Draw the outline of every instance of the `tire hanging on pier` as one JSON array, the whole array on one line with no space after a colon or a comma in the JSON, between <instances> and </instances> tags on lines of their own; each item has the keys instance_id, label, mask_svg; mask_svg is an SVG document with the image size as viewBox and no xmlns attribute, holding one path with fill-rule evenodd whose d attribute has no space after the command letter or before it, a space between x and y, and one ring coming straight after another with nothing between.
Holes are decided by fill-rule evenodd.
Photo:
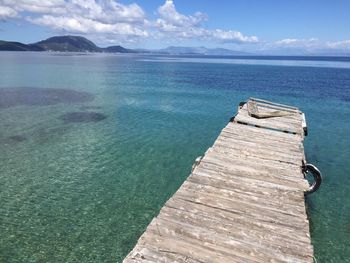
<instances>
[{"instance_id":1,"label":"tire hanging on pier","mask_svg":"<svg viewBox=\"0 0 350 263\"><path fill-rule=\"evenodd\" d=\"M303 168L304 178L310 171L314 179L314 181L310 186L309 190L308 190L304 193L309 194L310 194L318 190L322 182L322 175L318 168L315 165L311 164L305 164Z\"/></svg>"}]
</instances>

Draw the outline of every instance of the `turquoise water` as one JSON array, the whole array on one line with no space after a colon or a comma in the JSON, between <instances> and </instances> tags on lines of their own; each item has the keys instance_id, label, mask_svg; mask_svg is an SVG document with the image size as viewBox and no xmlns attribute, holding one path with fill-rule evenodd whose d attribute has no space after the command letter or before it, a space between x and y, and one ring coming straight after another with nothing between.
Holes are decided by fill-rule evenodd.
<instances>
[{"instance_id":1,"label":"turquoise water","mask_svg":"<svg viewBox=\"0 0 350 263\"><path fill-rule=\"evenodd\" d=\"M350 66L348 61L303 61L265 60L263 64L258 60L225 61L196 58L185 59L114 55L61 55L45 53L12 53L2 52L0 56L0 251L0 262L120 262L133 246L150 221L186 178L195 159L209 147L234 113L239 102L253 96L298 106L306 113L309 131L305 144L308 161L317 165L325 176L321 189L307 199L311 230L317 262L350 262L350 122ZM36 95L29 98L26 92Z\"/></svg>"}]
</instances>

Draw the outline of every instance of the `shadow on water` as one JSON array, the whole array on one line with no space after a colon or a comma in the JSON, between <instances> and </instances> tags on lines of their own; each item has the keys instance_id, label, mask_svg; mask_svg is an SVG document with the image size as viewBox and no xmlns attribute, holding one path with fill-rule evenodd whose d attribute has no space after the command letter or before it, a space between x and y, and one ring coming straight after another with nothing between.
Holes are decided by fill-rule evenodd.
<instances>
[{"instance_id":1,"label":"shadow on water","mask_svg":"<svg viewBox=\"0 0 350 263\"><path fill-rule=\"evenodd\" d=\"M60 103L76 103L89 102L94 99L94 95L87 92L83 92L66 89L41 88L25 87L17 87L15 88L0 88L0 108L7 108L11 107L24 105L25 106L43 106L52 105Z\"/></svg>"},{"instance_id":2,"label":"shadow on water","mask_svg":"<svg viewBox=\"0 0 350 263\"><path fill-rule=\"evenodd\" d=\"M345 223L344 226L344 232L348 234L350 234L350 219L349 222Z\"/></svg>"},{"instance_id":3,"label":"shadow on water","mask_svg":"<svg viewBox=\"0 0 350 263\"><path fill-rule=\"evenodd\" d=\"M97 122L101 121L107 118L107 116L101 113L93 112L71 112L60 116L59 119L63 120L66 123L78 123Z\"/></svg>"},{"instance_id":4,"label":"shadow on water","mask_svg":"<svg viewBox=\"0 0 350 263\"><path fill-rule=\"evenodd\" d=\"M16 142L21 142L27 140L27 138L25 136L21 135L12 135L14 136L9 136L8 139L9 141Z\"/></svg>"},{"instance_id":5,"label":"shadow on water","mask_svg":"<svg viewBox=\"0 0 350 263\"><path fill-rule=\"evenodd\" d=\"M9 136L2 139L0 139L0 145L4 144L5 145L15 145L22 142L26 141L29 139L26 136L22 135L12 135L14 136Z\"/></svg>"},{"instance_id":6,"label":"shadow on water","mask_svg":"<svg viewBox=\"0 0 350 263\"><path fill-rule=\"evenodd\" d=\"M98 110L103 108L100 106L92 106L86 105L88 106L82 106L81 105L80 110Z\"/></svg>"},{"instance_id":7,"label":"shadow on water","mask_svg":"<svg viewBox=\"0 0 350 263\"><path fill-rule=\"evenodd\" d=\"M23 135L13 135L11 136L0 138L0 148L3 145L8 145L13 146L26 141L28 140L28 137Z\"/></svg>"}]
</instances>

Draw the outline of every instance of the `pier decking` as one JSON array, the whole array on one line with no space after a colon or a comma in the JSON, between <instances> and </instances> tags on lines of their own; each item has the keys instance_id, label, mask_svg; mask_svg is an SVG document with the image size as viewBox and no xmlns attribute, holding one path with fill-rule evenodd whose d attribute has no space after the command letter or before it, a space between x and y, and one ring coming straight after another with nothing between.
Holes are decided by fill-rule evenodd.
<instances>
[{"instance_id":1,"label":"pier decking","mask_svg":"<svg viewBox=\"0 0 350 263\"><path fill-rule=\"evenodd\" d=\"M304 192L310 188L303 175L302 166L305 159L303 144L306 127L304 115L297 108L255 99L251 99L238 110L238 113L221 132L214 144L197 164L190 175L180 188L166 203L156 218L154 218L138 241L135 247L124 260L125 263L140 262L211 262L313 262L313 248L310 241L309 226L305 207Z\"/></svg>"}]
</instances>

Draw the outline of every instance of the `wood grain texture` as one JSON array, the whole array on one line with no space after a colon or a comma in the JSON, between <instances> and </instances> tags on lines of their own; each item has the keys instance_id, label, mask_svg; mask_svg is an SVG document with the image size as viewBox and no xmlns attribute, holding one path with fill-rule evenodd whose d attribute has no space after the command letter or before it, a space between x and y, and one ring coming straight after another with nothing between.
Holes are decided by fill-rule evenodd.
<instances>
[{"instance_id":1,"label":"wood grain texture","mask_svg":"<svg viewBox=\"0 0 350 263\"><path fill-rule=\"evenodd\" d=\"M268 118L264 119L260 119L254 118L250 116L247 109L247 105L244 105L237 115L234 119L235 122L257 126L270 129L286 132L298 134L302 136L304 132L302 125L302 114L298 113L293 113L289 116L277 117ZM261 107L261 111L271 112L275 110L272 109Z\"/></svg>"},{"instance_id":2,"label":"wood grain texture","mask_svg":"<svg viewBox=\"0 0 350 263\"><path fill-rule=\"evenodd\" d=\"M249 116L245 105L237 114L233 123L229 123L222 131L212 147L208 149L202 159L179 189L166 203L156 218L153 219L133 249L124 260L125 263L138 262L185 262L189 263L224 262L302 262L309 263L313 262L313 248L310 241L309 224L306 212L304 193L309 186L302 173L302 164L305 159L303 143L302 113L296 108L264 101L257 101L262 110L287 110L292 114L287 116L263 119L255 119Z\"/></svg>"}]
</instances>

